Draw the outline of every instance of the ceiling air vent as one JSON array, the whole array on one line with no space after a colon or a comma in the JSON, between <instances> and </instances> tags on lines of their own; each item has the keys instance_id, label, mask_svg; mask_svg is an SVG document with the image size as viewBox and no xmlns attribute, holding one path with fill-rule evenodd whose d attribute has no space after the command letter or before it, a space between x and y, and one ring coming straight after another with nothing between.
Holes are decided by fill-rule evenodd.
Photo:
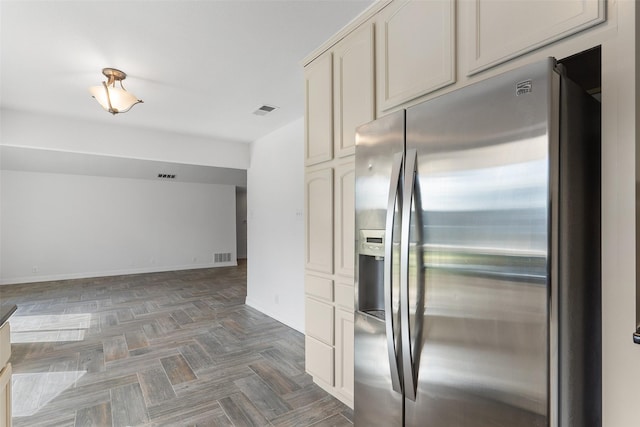
<instances>
[{"instance_id":1,"label":"ceiling air vent","mask_svg":"<svg viewBox=\"0 0 640 427\"><path fill-rule=\"evenodd\" d=\"M257 110L253 112L253 114L263 116L273 111L279 107L277 107L268 105L264 105L260 107Z\"/></svg>"},{"instance_id":2,"label":"ceiling air vent","mask_svg":"<svg viewBox=\"0 0 640 427\"><path fill-rule=\"evenodd\" d=\"M175 179L177 175L173 174L159 173L157 176L158 178L163 179Z\"/></svg>"}]
</instances>

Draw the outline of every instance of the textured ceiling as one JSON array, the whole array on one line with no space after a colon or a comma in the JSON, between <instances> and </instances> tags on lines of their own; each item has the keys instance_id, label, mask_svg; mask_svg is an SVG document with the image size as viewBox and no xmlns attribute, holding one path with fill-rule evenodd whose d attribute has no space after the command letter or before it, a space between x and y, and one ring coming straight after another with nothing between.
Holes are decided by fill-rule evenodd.
<instances>
[{"instance_id":1,"label":"textured ceiling","mask_svg":"<svg viewBox=\"0 0 640 427\"><path fill-rule=\"evenodd\" d=\"M213 1L73 1L51 0L46 1L0 0L0 108L55 114L86 120L107 122L209 137L217 140L251 142L302 116L303 112L303 79L300 61L370 5L370 0ZM128 74L124 87L145 101L127 113L111 116L90 97L87 88L103 81L102 67L119 68ZM265 117L251 114L264 103L281 107Z\"/></svg>"}]
</instances>

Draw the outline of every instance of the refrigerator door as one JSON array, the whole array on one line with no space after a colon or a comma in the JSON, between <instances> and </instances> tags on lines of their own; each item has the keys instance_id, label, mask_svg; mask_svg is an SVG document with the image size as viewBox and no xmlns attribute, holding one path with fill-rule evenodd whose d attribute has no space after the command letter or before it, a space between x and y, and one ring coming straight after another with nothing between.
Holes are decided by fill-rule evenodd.
<instances>
[{"instance_id":1,"label":"refrigerator door","mask_svg":"<svg viewBox=\"0 0 640 427\"><path fill-rule=\"evenodd\" d=\"M550 279L548 275L550 191L550 141L552 137L556 78L551 59L467 87L407 109L405 188L413 188L413 197L405 196L405 209L410 220L406 226L409 239L403 246L408 287L402 302L403 334L410 338L403 355L405 389L411 390L409 382L414 381L415 394L408 391L405 403L406 426L453 427L528 427L549 425L549 374L548 354L556 350L549 345L549 333L554 327L549 320ZM413 171L409 166L412 155L418 160Z\"/></svg>"},{"instance_id":2,"label":"refrigerator door","mask_svg":"<svg viewBox=\"0 0 640 427\"><path fill-rule=\"evenodd\" d=\"M358 128L356 136L356 231L358 238L356 246L356 275L355 279L356 301L355 324L354 414L356 425L372 425L401 426L403 422L403 398L402 394L399 313L399 269L400 219L402 203L402 174L404 158L404 110Z\"/></svg>"}]
</instances>

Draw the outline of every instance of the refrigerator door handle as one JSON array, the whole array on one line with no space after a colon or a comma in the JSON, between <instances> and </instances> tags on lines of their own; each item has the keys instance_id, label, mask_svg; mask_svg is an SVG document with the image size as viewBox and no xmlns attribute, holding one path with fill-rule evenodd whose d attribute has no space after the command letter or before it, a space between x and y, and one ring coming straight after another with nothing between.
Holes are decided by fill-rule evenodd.
<instances>
[{"instance_id":1,"label":"refrigerator door handle","mask_svg":"<svg viewBox=\"0 0 640 427\"><path fill-rule=\"evenodd\" d=\"M412 203L418 196L415 192L416 177L417 169L417 150L413 149L406 151L406 161L403 193L405 196L402 213L401 251L400 268L401 272L400 293L400 313L402 352L403 381L406 398L415 401L416 395L417 378L415 374L414 359L414 355L412 350L419 351L411 348L411 340L409 280L410 244L411 213ZM422 260L414 260L417 264Z\"/></svg>"},{"instance_id":2,"label":"refrigerator door handle","mask_svg":"<svg viewBox=\"0 0 640 427\"><path fill-rule=\"evenodd\" d=\"M403 162L403 152L394 154L389 190L385 231L384 262L384 296L386 333L388 354L392 385L394 391L402 394L402 386L399 373L399 358L394 329L393 303L392 268L393 264L392 260L393 248L393 234L395 219L395 214L396 200L398 203L398 209L401 210L402 200L399 193Z\"/></svg>"}]
</instances>

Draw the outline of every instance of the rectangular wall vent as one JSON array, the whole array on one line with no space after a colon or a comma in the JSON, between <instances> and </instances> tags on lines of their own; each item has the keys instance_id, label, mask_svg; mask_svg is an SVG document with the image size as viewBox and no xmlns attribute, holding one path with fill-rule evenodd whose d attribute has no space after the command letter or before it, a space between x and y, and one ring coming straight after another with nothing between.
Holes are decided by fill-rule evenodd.
<instances>
[{"instance_id":1,"label":"rectangular wall vent","mask_svg":"<svg viewBox=\"0 0 640 427\"><path fill-rule=\"evenodd\" d=\"M253 114L263 116L273 111L278 108L278 107L267 105L262 105L262 106L257 109L257 110L253 112Z\"/></svg>"},{"instance_id":2,"label":"rectangular wall vent","mask_svg":"<svg viewBox=\"0 0 640 427\"><path fill-rule=\"evenodd\" d=\"M214 263L218 263L229 262L231 261L231 253L215 253L214 256Z\"/></svg>"}]
</instances>

